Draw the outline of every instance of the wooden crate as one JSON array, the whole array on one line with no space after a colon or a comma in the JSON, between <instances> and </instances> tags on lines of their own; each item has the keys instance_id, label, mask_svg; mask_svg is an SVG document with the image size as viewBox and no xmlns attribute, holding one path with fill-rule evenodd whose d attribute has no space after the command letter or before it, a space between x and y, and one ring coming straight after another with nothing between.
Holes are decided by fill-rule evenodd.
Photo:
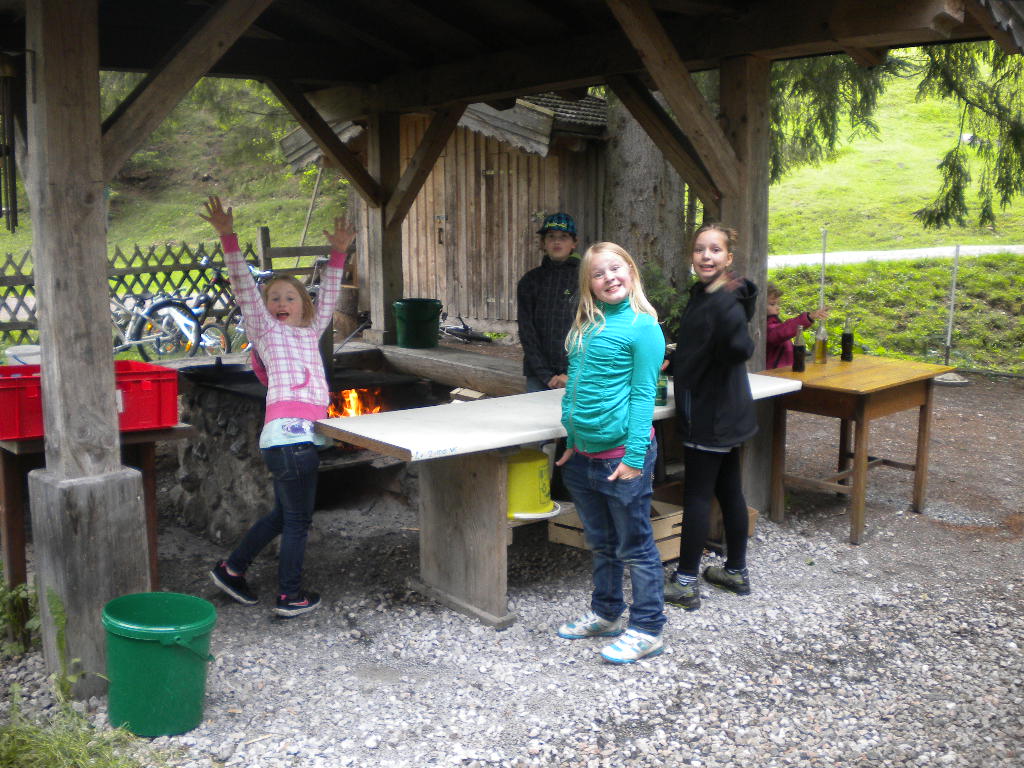
<instances>
[{"instance_id":1,"label":"wooden crate","mask_svg":"<svg viewBox=\"0 0 1024 768\"><path fill-rule=\"evenodd\" d=\"M683 519L683 511L680 506L669 501L654 499L651 505L651 518L655 541L663 562L679 558L679 542ZM577 513L573 511L548 520L548 537L549 541L583 549L587 548L584 535L582 523ZM724 544L720 509L715 501L712 513L712 525L706 547L720 552L724 550ZM755 509L748 506L749 526L748 536L753 535L759 512ZM674 491L668 491L659 495L671 496ZM660 494L655 490L655 497Z\"/></svg>"},{"instance_id":2,"label":"wooden crate","mask_svg":"<svg viewBox=\"0 0 1024 768\"><path fill-rule=\"evenodd\" d=\"M707 547L720 553L724 551L724 531L721 510L717 500L713 498L708 537L706 543ZM667 502L681 508L683 500L683 481L673 481L654 489L653 498L658 501ZM755 532L756 522L759 516L758 510L748 506L748 515L749 521L748 536L752 537Z\"/></svg>"},{"instance_id":3,"label":"wooden crate","mask_svg":"<svg viewBox=\"0 0 1024 768\"><path fill-rule=\"evenodd\" d=\"M683 513L680 507L664 502L653 501L651 518L655 541L663 562L678 558L679 554L679 542ZM548 524L548 537L550 541L582 549L586 548L582 523L577 513L574 511L569 514L564 514L550 520Z\"/></svg>"}]
</instances>

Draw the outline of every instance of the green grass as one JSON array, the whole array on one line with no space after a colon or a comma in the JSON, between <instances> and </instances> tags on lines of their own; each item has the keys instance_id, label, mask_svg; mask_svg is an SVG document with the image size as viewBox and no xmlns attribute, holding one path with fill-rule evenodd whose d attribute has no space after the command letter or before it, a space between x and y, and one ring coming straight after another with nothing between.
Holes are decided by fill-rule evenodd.
<instances>
[{"instance_id":1,"label":"green grass","mask_svg":"<svg viewBox=\"0 0 1024 768\"><path fill-rule=\"evenodd\" d=\"M958 108L952 103L935 100L916 102L914 82L903 81L891 84L879 103L876 119L880 130L878 138L863 135L848 142L832 161L796 171L769 190L769 254L812 253L821 251L821 229L828 228L828 250L880 250L972 244L1024 244L1024 201L1019 200L1006 210L997 210L998 229L972 227L925 230L912 214L932 200L940 184L937 164L952 145L958 130ZM972 191L967 203L977 209Z\"/></svg>"},{"instance_id":2,"label":"green grass","mask_svg":"<svg viewBox=\"0 0 1024 768\"><path fill-rule=\"evenodd\" d=\"M921 259L917 260L872 262L826 268L826 303L833 309L828 324L833 352L838 353L839 334L847 315L853 320L857 342L871 353L941 363L944 356L952 260ZM960 259L950 363L964 368L987 369L1024 374L1024 291L1024 256L1003 254ZM783 290L782 315L785 319L818 304L820 268L814 265L771 269L770 278Z\"/></svg>"}]
</instances>

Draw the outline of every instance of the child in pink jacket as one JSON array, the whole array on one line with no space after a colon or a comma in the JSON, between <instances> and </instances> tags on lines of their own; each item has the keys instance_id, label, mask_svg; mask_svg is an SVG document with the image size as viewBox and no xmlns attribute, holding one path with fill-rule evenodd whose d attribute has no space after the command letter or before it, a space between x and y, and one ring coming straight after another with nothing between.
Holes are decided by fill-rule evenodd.
<instances>
[{"instance_id":1,"label":"child in pink jacket","mask_svg":"<svg viewBox=\"0 0 1024 768\"><path fill-rule=\"evenodd\" d=\"M262 294L247 269L234 232L232 208L224 209L218 197L212 195L205 204L206 215L200 214L218 232L235 295L245 317L246 332L262 365L261 378L268 387L265 419L259 446L274 482L274 509L254 524L228 558L217 563L209 574L215 585L241 604L254 605L259 601L243 575L252 561L266 545L280 534L277 601L274 613L289 618L317 609L321 596L300 586L308 530L312 520L319 463L318 445L327 444L326 439L314 432L314 421L326 417L329 393L319 349L319 339L332 318L349 246L356 233L337 217L334 233L323 231L332 248L329 262L323 273L316 307L301 282L290 276L275 276L264 284Z\"/></svg>"},{"instance_id":2,"label":"child in pink jacket","mask_svg":"<svg viewBox=\"0 0 1024 768\"><path fill-rule=\"evenodd\" d=\"M803 313L786 321L781 320L779 313L779 300L783 293L775 284L768 282L766 292L767 325L766 348L766 368L775 368L793 366L793 345L791 340L800 332L811 326L818 320L827 318L830 312L827 307Z\"/></svg>"}]
</instances>

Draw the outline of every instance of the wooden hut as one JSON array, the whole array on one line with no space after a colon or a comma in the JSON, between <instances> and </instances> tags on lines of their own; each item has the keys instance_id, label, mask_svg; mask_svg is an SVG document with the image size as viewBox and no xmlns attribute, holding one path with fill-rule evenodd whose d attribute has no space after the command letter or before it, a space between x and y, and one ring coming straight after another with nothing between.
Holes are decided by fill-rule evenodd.
<instances>
[{"instance_id":1,"label":"wooden hut","mask_svg":"<svg viewBox=\"0 0 1024 768\"><path fill-rule=\"evenodd\" d=\"M469 105L446 144L402 224L403 296L441 299L450 316L460 315L476 329L516 333L516 282L528 270L539 263L540 251L537 230L547 213L569 211L577 221L581 247L601 237L605 134L607 106L605 100L589 95L574 100L551 93L521 98L502 110L485 104ZM325 162L322 151L301 128L281 142L287 159L297 171L314 162ZM429 116L409 113L400 119L402 164L407 165L429 126ZM365 130L351 121L331 126L342 142L357 155L365 152ZM366 210L354 193L349 199L365 221ZM361 306L368 308L368 298L364 295ZM367 247L364 226L362 248Z\"/></svg>"},{"instance_id":2,"label":"wooden hut","mask_svg":"<svg viewBox=\"0 0 1024 768\"><path fill-rule=\"evenodd\" d=\"M1024 11L1012 0L555 0L461 0L457 2L329 0L0 0L0 36L4 53L14 55L11 99L5 99L3 156L16 152L33 211L35 279L40 313L46 468L29 475L38 590L62 599L67 619L66 647L58 650L55 620L43 598L44 652L51 670L70 657L93 671L105 668L101 606L113 596L150 588L141 476L122 464L110 339L103 188L195 83L205 75L262 79L346 176L366 205L367 294L375 322L368 337L377 344L392 344L397 334L388 307L406 291L403 222L469 105L505 106L515 97L608 84L708 209L750 235L743 271L759 280L766 274L769 68L774 60L845 52L867 67L880 62L890 47L994 38L1008 53L1020 53L1024 42ZM98 72L102 69L144 72L147 76L110 115L101 115ZM329 128L329 121L362 120L367 132L364 164ZM403 165L401 115L430 114L421 140ZM709 67L720 70L719 110L712 110L689 74ZM87 697L105 687L101 677L80 678L74 694ZM667 109L652 96L651 84L663 95ZM751 365L763 364L763 342Z\"/></svg>"}]
</instances>

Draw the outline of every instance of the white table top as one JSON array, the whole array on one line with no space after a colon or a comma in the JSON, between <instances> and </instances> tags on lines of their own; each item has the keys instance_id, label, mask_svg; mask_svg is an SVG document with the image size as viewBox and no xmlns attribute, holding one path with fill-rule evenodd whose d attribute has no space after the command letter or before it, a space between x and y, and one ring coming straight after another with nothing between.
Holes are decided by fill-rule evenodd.
<instances>
[{"instance_id":1,"label":"white table top","mask_svg":"<svg viewBox=\"0 0 1024 768\"><path fill-rule=\"evenodd\" d=\"M407 461L417 461L471 453L551 440L567 435L560 422L563 389L386 412L343 418L324 419L317 422L317 430L330 437L367 448ZM801 382L748 373L754 400L771 397L800 389ZM670 382L668 405L655 407L654 420L670 418L675 412Z\"/></svg>"}]
</instances>

